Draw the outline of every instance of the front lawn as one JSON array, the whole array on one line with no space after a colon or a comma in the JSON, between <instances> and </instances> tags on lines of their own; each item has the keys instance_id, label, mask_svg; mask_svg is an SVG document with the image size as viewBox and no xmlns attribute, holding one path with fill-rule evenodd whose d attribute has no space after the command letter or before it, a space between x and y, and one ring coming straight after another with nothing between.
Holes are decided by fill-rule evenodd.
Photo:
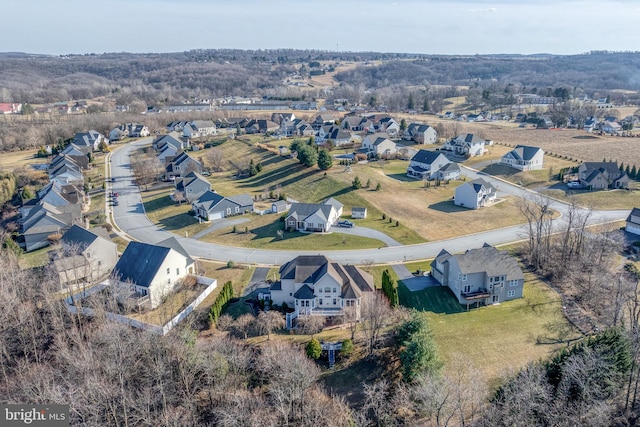
<instances>
[{"instance_id":1,"label":"front lawn","mask_svg":"<svg viewBox=\"0 0 640 427\"><path fill-rule=\"evenodd\" d=\"M184 203L180 205L175 204L168 195L172 192L172 188L163 188L141 192L145 211L148 218L154 223L161 225L167 230L177 234L190 236L208 227L211 224L201 223L191 214L191 207L189 203Z\"/></svg>"}]
</instances>

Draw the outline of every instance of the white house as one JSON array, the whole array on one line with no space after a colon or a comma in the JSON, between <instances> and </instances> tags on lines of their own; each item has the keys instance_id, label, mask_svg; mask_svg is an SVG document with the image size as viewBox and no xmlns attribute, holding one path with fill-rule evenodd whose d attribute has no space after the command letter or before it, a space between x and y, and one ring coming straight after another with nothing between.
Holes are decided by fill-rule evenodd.
<instances>
[{"instance_id":1,"label":"white house","mask_svg":"<svg viewBox=\"0 0 640 427\"><path fill-rule=\"evenodd\" d=\"M217 134L217 128L215 124L212 120L195 120L187 123L182 129L184 137L192 138L213 135Z\"/></svg>"},{"instance_id":2,"label":"white house","mask_svg":"<svg viewBox=\"0 0 640 427\"><path fill-rule=\"evenodd\" d=\"M436 130L432 127L428 125L416 123L411 123L405 130L402 136L402 140L412 140L419 144L435 144L437 141L438 135Z\"/></svg>"},{"instance_id":3,"label":"white house","mask_svg":"<svg viewBox=\"0 0 640 427\"><path fill-rule=\"evenodd\" d=\"M501 159L501 163L522 171L535 170L540 170L543 168L544 152L541 148L530 146L519 145L512 150L504 155Z\"/></svg>"},{"instance_id":4,"label":"white house","mask_svg":"<svg viewBox=\"0 0 640 427\"><path fill-rule=\"evenodd\" d=\"M294 317L310 315L315 316L322 316L329 320L344 316L349 309L353 310L353 319L359 320L363 299L374 293L375 288L372 275L352 265L342 265L322 255L312 255L310 256L299 256L281 266L279 270L280 279L272 284L269 291L270 297L274 304L280 305L285 304L294 309Z\"/></svg>"},{"instance_id":5,"label":"white house","mask_svg":"<svg viewBox=\"0 0 640 427\"><path fill-rule=\"evenodd\" d=\"M431 151L420 149L411 159L407 171L407 176L418 179L425 179L429 180L436 179L458 179L460 170L457 164L450 162L440 151Z\"/></svg>"},{"instance_id":6,"label":"white house","mask_svg":"<svg viewBox=\"0 0 640 427\"><path fill-rule=\"evenodd\" d=\"M640 208L633 208L631 212L627 218L626 221L625 231L633 234L640 235Z\"/></svg>"},{"instance_id":7,"label":"white house","mask_svg":"<svg viewBox=\"0 0 640 427\"><path fill-rule=\"evenodd\" d=\"M152 308L158 307L166 296L176 288L186 276L195 273L195 262L173 236L172 237L155 245L132 241L127 247L115 266L113 272L114 281L116 285L129 286L131 290L142 296L148 296Z\"/></svg>"},{"instance_id":8,"label":"white house","mask_svg":"<svg viewBox=\"0 0 640 427\"><path fill-rule=\"evenodd\" d=\"M335 224L342 214L343 209L343 205L335 199L331 198L320 204L293 203L285 220L286 228L301 231L328 232L331 226Z\"/></svg>"},{"instance_id":9,"label":"white house","mask_svg":"<svg viewBox=\"0 0 640 427\"><path fill-rule=\"evenodd\" d=\"M457 154L471 157L484 155L486 141L472 134L461 134L443 144L442 149L455 152Z\"/></svg>"},{"instance_id":10,"label":"white house","mask_svg":"<svg viewBox=\"0 0 640 427\"><path fill-rule=\"evenodd\" d=\"M455 205L467 208L474 209L492 204L495 201L497 193L495 188L491 184L480 178L478 179L464 183L456 188L454 196L454 201Z\"/></svg>"},{"instance_id":11,"label":"white house","mask_svg":"<svg viewBox=\"0 0 640 427\"><path fill-rule=\"evenodd\" d=\"M366 150L367 154L374 156L378 156L382 157L389 156L396 154L397 150L396 144L388 138L386 134L375 133L377 134L370 134L365 137L362 142L362 149Z\"/></svg>"}]
</instances>

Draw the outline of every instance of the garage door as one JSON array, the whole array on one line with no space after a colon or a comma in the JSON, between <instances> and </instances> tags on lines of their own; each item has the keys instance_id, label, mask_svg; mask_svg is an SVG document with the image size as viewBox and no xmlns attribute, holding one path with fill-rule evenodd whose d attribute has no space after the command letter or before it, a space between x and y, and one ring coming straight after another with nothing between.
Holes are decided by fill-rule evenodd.
<instances>
[{"instance_id":1,"label":"garage door","mask_svg":"<svg viewBox=\"0 0 640 427\"><path fill-rule=\"evenodd\" d=\"M209 215L209 220L211 220L222 219L224 216L222 211L218 212L214 212L210 214Z\"/></svg>"}]
</instances>

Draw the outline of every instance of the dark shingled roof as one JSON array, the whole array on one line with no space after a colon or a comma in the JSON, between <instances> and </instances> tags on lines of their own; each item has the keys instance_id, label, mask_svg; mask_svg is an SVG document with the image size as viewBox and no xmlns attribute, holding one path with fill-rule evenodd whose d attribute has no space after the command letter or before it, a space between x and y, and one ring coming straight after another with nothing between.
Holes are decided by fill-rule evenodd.
<instances>
[{"instance_id":1,"label":"dark shingled roof","mask_svg":"<svg viewBox=\"0 0 640 427\"><path fill-rule=\"evenodd\" d=\"M191 264L195 262L194 261L183 247L179 243L175 237L171 237L167 239L156 243L156 245L165 247L170 248L174 250L182 255L186 258L187 264Z\"/></svg>"},{"instance_id":2,"label":"dark shingled roof","mask_svg":"<svg viewBox=\"0 0 640 427\"><path fill-rule=\"evenodd\" d=\"M640 208L633 208L626 220L627 222L631 222L635 223L637 222L632 221L632 216L639 217L640 217Z\"/></svg>"},{"instance_id":3,"label":"dark shingled roof","mask_svg":"<svg viewBox=\"0 0 640 427\"><path fill-rule=\"evenodd\" d=\"M439 152L420 149L411 159L411 161L420 162L418 163L430 164L434 162L438 157L443 155Z\"/></svg>"},{"instance_id":4,"label":"dark shingled roof","mask_svg":"<svg viewBox=\"0 0 640 427\"><path fill-rule=\"evenodd\" d=\"M315 297L313 289L309 286L305 284L292 296L296 299L300 299L305 300L314 299Z\"/></svg>"},{"instance_id":5,"label":"dark shingled roof","mask_svg":"<svg viewBox=\"0 0 640 427\"><path fill-rule=\"evenodd\" d=\"M151 283L171 248L132 241L130 242L114 268L115 276L121 281L135 283L137 286L148 287Z\"/></svg>"},{"instance_id":6,"label":"dark shingled roof","mask_svg":"<svg viewBox=\"0 0 640 427\"><path fill-rule=\"evenodd\" d=\"M76 245L86 247L92 244L99 236L86 229L74 224L65 232L61 239L61 243L71 245Z\"/></svg>"}]
</instances>

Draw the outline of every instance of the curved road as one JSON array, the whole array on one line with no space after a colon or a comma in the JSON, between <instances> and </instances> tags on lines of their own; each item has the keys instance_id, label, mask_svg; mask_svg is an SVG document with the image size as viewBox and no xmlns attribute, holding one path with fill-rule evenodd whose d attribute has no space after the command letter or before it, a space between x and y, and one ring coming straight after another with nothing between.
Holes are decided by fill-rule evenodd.
<instances>
[{"instance_id":1,"label":"curved road","mask_svg":"<svg viewBox=\"0 0 640 427\"><path fill-rule=\"evenodd\" d=\"M115 151L110 156L111 176L115 178L111 188L119 194L119 206L112 206L114 224L133 239L144 242L156 243L172 236L176 237L191 256L225 262L229 260L251 264L279 265L299 255L316 255L319 251L288 251L255 249L225 246L200 241L175 235L154 224L146 217L140 193L133 181L129 161L129 154L138 147L150 143L152 138L146 138L135 143L126 145ZM384 247L377 249L370 249L339 251L328 251L332 259L341 263L360 264L371 262L375 264L384 264L433 258L443 249L453 253L463 252L468 249L479 247L485 242L492 245L500 245L520 240L526 237L525 225L520 225L467 235L447 240L412 245ZM529 197L537 193L467 168L462 167L469 178L481 177L496 187L499 192L519 197ZM592 211L590 224L604 223L624 219L630 210L616 210L614 211ZM551 201L550 208L564 214L567 210L568 205L559 201ZM563 221L561 218L554 220L554 227L560 227Z\"/></svg>"}]
</instances>

